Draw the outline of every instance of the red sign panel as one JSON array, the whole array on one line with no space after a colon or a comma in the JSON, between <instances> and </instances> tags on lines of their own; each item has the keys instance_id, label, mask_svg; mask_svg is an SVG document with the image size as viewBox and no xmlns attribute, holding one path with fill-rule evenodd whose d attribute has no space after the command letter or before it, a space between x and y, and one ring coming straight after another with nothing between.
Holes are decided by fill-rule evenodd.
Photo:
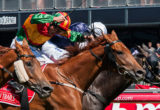
<instances>
[{"instance_id":1,"label":"red sign panel","mask_svg":"<svg viewBox=\"0 0 160 110\"><path fill-rule=\"evenodd\" d=\"M110 104L105 110L160 110L160 103L112 103L114 104Z\"/></svg>"},{"instance_id":2,"label":"red sign panel","mask_svg":"<svg viewBox=\"0 0 160 110\"><path fill-rule=\"evenodd\" d=\"M160 102L160 93L123 93L117 97L114 101L114 103L111 103L108 107L107 106L105 110L160 110L160 103L157 102ZM141 85L137 85L136 84L135 89L156 89L154 88L158 89L160 87L152 86ZM150 103L145 103L148 102ZM117 103L118 102L120 103Z\"/></svg>"}]
</instances>

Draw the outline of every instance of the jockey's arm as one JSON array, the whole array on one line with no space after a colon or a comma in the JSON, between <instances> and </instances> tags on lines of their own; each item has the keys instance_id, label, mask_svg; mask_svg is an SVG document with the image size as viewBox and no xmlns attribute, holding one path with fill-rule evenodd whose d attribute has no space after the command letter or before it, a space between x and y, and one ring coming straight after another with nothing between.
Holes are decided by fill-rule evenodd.
<instances>
[{"instance_id":1,"label":"jockey's arm","mask_svg":"<svg viewBox=\"0 0 160 110\"><path fill-rule=\"evenodd\" d=\"M37 13L39 14L35 14L32 16L31 23L32 24L37 24L46 23L50 23L56 21L57 22L61 22L65 20L65 17L63 16L59 16L57 17L53 15L47 14Z\"/></svg>"},{"instance_id":2,"label":"jockey's arm","mask_svg":"<svg viewBox=\"0 0 160 110\"><path fill-rule=\"evenodd\" d=\"M68 36L67 36L71 42L79 42L84 41L84 37L81 33L74 31L69 31L68 34Z\"/></svg>"},{"instance_id":3,"label":"jockey's arm","mask_svg":"<svg viewBox=\"0 0 160 110\"><path fill-rule=\"evenodd\" d=\"M85 40L83 39L89 39L93 41L94 40L95 40L93 35L90 35L82 34L79 32L73 31L69 31L68 34L68 36L67 36L71 42L81 42Z\"/></svg>"}]
</instances>

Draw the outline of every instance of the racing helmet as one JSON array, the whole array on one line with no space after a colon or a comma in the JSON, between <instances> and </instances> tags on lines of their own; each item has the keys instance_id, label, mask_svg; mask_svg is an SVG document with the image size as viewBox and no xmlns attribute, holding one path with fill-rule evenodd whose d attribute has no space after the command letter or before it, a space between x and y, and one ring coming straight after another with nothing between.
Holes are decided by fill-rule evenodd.
<instances>
[{"instance_id":1,"label":"racing helmet","mask_svg":"<svg viewBox=\"0 0 160 110\"><path fill-rule=\"evenodd\" d=\"M64 30L68 31L69 28L71 24L71 20L69 16L66 12L57 12L54 16L58 17L59 16L63 15L66 19L65 21L61 22L57 23L59 22L55 22L58 26Z\"/></svg>"},{"instance_id":2,"label":"racing helmet","mask_svg":"<svg viewBox=\"0 0 160 110\"><path fill-rule=\"evenodd\" d=\"M90 31L87 24L86 24L82 22L75 22L77 23L73 23L70 27L71 30L74 31L82 33L82 34L87 32L90 33Z\"/></svg>"},{"instance_id":3,"label":"racing helmet","mask_svg":"<svg viewBox=\"0 0 160 110\"><path fill-rule=\"evenodd\" d=\"M102 35L102 33L107 34L107 29L105 25L103 23L99 22L95 22L90 25L89 26L89 27L92 32L92 34L93 34L97 37Z\"/></svg>"}]
</instances>

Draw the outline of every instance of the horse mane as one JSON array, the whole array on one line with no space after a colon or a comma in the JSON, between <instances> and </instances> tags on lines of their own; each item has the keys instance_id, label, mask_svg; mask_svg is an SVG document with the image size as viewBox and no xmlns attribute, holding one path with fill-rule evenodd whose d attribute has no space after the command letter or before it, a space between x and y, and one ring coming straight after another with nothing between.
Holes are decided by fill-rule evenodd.
<instances>
[{"instance_id":1,"label":"horse mane","mask_svg":"<svg viewBox=\"0 0 160 110\"><path fill-rule=\"evenodd\" d=\"M14 50L8 47L5 47L0 45L0 56L4 55L5 54L11 50Z\"/></svg>"},{"instance_id":2,"label":"horse mane","mask_svg":"<svg viewBox=\"0 0 160 110\"><path fill-rule=\"evenodd\" d=\"M74 46L67 46L66 49L69 53L70 58L71 57L75 56L81 52L83 52L83 51L91 49L99 45L100 44L104 44L105 42L104 43L105 40L103 36L99 37L98 36L95 40L88 43L87 46L82 49L79 48L78 44Z\"/></svg>"}]
</instances>

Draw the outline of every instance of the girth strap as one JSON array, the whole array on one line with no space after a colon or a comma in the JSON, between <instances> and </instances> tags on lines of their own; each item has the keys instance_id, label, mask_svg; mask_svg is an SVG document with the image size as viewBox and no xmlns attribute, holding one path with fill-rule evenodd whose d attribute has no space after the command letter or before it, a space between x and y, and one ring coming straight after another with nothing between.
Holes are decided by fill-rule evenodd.
<instances>
[{"instance_id":1,"label":"girth strap","mask_svg":"<svg viewBox=\"0 0 160 110\"><path fill-rule=\"evenodd\" d=\"M65 83L58 82L56 81L57 82L51 81L49 82L52 84L61 85L62 86L66 86L77 90L83 94L85 92L83 90L73 85Z\"/></svg>"}]
</instances>

